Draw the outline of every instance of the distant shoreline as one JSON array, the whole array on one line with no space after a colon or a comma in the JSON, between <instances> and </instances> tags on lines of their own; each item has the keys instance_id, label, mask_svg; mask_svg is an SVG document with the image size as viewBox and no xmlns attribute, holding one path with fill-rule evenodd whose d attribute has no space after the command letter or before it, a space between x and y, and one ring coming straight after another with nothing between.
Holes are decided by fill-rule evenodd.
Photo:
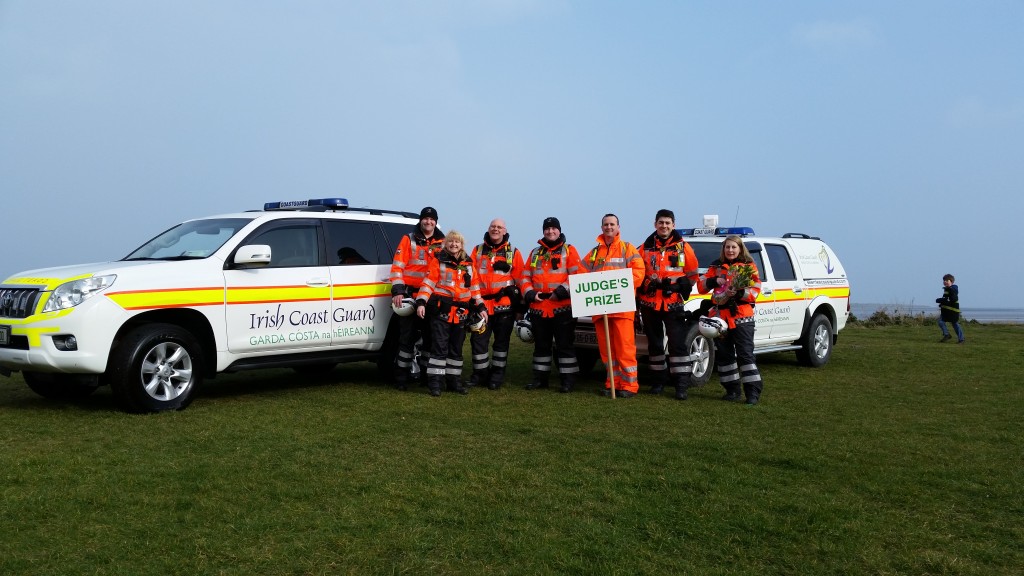
<instances>
[{"instance_id":1,"label":"distant shoreline","mask_svg":"<svg viewBox=\"0 0 1024 576\"><path fill-rule=\"evenodd\" d=\"M865 304L851 303L851 311L859 320L865 320L878 311L883 310L890 314L937 316L939 311L937 305L910 305L869 303ZM975 321L985 323L995 323L1024 324L1024 308L961 308L961 315L964 321Z\"/></svg>"}]
</instances>

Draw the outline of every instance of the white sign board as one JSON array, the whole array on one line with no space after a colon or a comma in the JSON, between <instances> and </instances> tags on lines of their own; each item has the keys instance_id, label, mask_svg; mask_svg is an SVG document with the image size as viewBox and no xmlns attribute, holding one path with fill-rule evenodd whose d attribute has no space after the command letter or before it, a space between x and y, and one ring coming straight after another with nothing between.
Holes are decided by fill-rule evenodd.
<instances>
[{"instance_id":1,"label":"white sign board","mask_svg":"<svg viewBox=\"0 0 1024 576\"><path fill-rule=\"evenodd\" d=\"M635 293L631 269L624 269L569 275L569 281L573 317L600 315L621 312L631 312L636 310Z\"/></svg>"}]
</instances>

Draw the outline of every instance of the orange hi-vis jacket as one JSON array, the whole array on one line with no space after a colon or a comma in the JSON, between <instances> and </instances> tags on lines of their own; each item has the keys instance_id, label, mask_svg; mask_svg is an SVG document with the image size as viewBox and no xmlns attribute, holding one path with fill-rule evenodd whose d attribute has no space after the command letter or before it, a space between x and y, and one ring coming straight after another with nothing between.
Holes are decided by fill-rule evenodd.
<instances>
[{"instance_id":1,"label":"orange hi-vis jacket","mask_svg":"<svg viewBox=\"0 0 1024 576\"><path fill-rule=\"evenodd\" d=\"M654 232L638 250L645 267L644 283L659 282L664 279L669 279L674 283L678 278L686 276L694 286L699 280L698 261L691 246L685 242L677 231L673 230L667 239L661 239ZM681 310L686 300L677 292L671 292L667 298L661 288L647 294L644 290L638 290L638 297L641 305L657 311Z\"/></svg>"},{"instance_id":2,"label":"orange hi-vis jacket","mask_svg":"<svg viewBox=\"0 0 1024 576\"><path fill-rule=\"evenodd\" d=\"M581 264L587 272L594 272L621 269L632 269L632 276L635 293L644 278L645 268L638 251L633 245L618 238L610 244L606 244L603 234L597 237L598 244L581 260ZM608 314L609 318L620 317L634 319L635 311Z\"/></svg>"},{"instance_id":3,"label":"orange hi-vis jacket","mask_svg":"<svg viewBox=\"0 0 1024 576\"><path fill-rule=\"evenodd\" d=\"M462 259L458 259L447 252L441 252L438 257L431 259L426 277L416 295L416 300L422 300L431 306L432 298L443 310L445 305L451 306L446 319L449 323L457 323L467 315L469 306L482 304L479 287L474 277L472 260L467 255Z\"/></svg>"},{"instance_id":4,"label":"orange hi-vis jacket","mask_svg":"<svg viewBox=\"0 0 1024 576\"><path fill-rule=\"evenodd\" d=\"M480 294L483 299L489 314L499 313L512 311L515 304L507 294L507 287L521 285L524 265L521 252L509 244L507 233L499 246L493 246L486 241L473 248L471 255L480 289ZM496 271L495 264L502 269Z\"/></svg>"},{"instance_id":5,"label":"orange hi-vis jacket","mask_svg":"<svg viewBox=\"0 0 1024 576\"><path fill-rule=\"evenodd\" d=\"M753 262L748 263L738 262L723 262L716 259L709 267L698 283L698 291L702 294L712 293L712 301L715 305L709 312L709 316L717 316L727 321L730 328L735 328L737 323L754 322L755 318L753 305L760 294L761 284L757 267ZM738 269L743 266L750 267L750 282L745 288L737 290L737 294L733 298L725 299L722 292L731 285ZM709 289L706 283L711 277L718 277L722 283L721 287Z\"/></svg>"},{"instance_id":6,"label":"orange hi-vis jacket","mask_svg":"<svg viewBox=\"0 0 1024 576\"><path fill-rule=\"evenodd\" d=\"M569 291L568 276L580 272L580 258L575 247L565 243L565 238L563 234L555 244L549 247L543 239L538 240L538 246L531 251L524 264L521 289L524 296L531 291L539 293L553 292L560 286L564 286L565 290ZM540 313L541 317L548 318L554 317L558 313L572 313L570 300L557 300L548 297L547 299L529 302L529 310Z\"/></svg>"},{"instance_id":7,"label":"orange hi-vis jacket","mask_svg":"<svg viewBox=\"0 0 1024 576\"><path fill-rule=\"evenodd\" d=\"M390 273L390 278L392 285L392 295L414 293L422 284L426 275L430 261L434 260L443 247L444 235L437 229L430 238L425 238L418 229L403 236L396 251Z\"/></svg>"}]
</instances>

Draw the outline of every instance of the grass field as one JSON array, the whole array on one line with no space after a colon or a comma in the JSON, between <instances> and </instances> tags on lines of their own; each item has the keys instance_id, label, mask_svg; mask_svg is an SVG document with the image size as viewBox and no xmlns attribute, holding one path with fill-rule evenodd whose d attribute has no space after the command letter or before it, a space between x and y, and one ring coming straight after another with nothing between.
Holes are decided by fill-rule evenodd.
<instances>
[{"instance_id":1,"label":"grass field","mask_svg":"<svg viewBox=\"0 0 1024 576\"><path fill-rule=\"evenodd\" d=\"M828 366L817 370L799 367L791 353L758 358L767 388L758 407L721 402L717 378L682 403L666 396L614 400L597 395L601 382L589 379L573 394L526 390L529 349L517 342L510 382L501 390L430 398L422 387L402 394L376 381L372 364L341 365L328 379L310 381L284 370L225 375L207 384L193 405L183 412L146 416L121 414L105 389L77 404L50 403L33 395L18 377L0 379L0 574L836 574L1020 574L1024 565L1024 440L1020 416L1024 403L1024 326L967 325L967 345L939 344L935 326L848 327Z\"/></svg>"}]
</instances>

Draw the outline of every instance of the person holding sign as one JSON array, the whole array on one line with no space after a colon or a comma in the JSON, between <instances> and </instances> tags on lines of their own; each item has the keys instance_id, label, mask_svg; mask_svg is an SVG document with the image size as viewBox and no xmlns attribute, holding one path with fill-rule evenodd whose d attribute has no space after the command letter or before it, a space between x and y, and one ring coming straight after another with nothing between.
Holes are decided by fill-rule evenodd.
<instances>
[{"instance_id":1,"label":"person holding sign","mask_svg":"<svg viewBox=\"0 0 1024 576\"><path fill-rule=\"evenodd\" d=\"M481 295L487 308L489 319L484 332L472 334L470 338L472 353L473 372L469 385L485 385L492 390L498 389L502 384L507 363L513 325L523 299L518 284L522 282L523 260L521 252L509 243L509 238L504 219L493 219L484 236L484 242L473 248L471 255L479 282ZM488 349L493 334L493 351L489 357Z\"/></svg>"},{"instance_id":2,"label":"person holding sign","mask_svg":"<svg viewBox=\"0 0 1024 576\"><path fill-rule=\"evenodd\" d=\"M713 305L707 316L722 318L728 325L725 335L716 339L716 361L720 382L727 392L721 399L728 401L739 401L741 397L741 384L748 404L758 404L763 387L761 376L755 362L753 341L755 325L754 302L762 289L757 268L749 252L739 236L729 235L723 242L720 257L712 263L698 283L698 289L701 294L713 293L711 298Z\"/></svg>"},{"instance_id":3,"label":"person holding sign","mask_svg":"<svg viewBox=\"0 0 1024 576\"><path fill-rule=\"evenodd\" d=\"M684 307L694 284L699 280L697 259L691 247L675 229L674 214L671 210L662 209L657 212L654 224L655 230L638 250L645 267L645 276L638 290L638 298L645 332L648 341L649 367L654 381L649 391L654 394L661 394L670 377L675 388L675 399L686 400L694 358L688 354L685 339L687 328ZM666 368L665 340L666 334L668 339L668 355Z\"/></svg>"},{"instance_id":4,"label":"person holding sign","mask_svg":"<svg viewBox=\"0 0 1024 576\"><path fill-rule=\"evenodd\" d=\"M523 272L521 289L528 307L527 316L534 336L533 375L532 382L525 387L529 390L548 387L552 360L552 340L561 382L560 393L572 392L579 369L574 347L575 318L572 314L568 278L579 271L580 261L578 253L574 246L567 244L558 219L554 217L547 217L542 224L542 237L526 259Z\"/></svg>"},{"instance_id":5,"label":"person holding sign","mask_svg":"<svg viewBox=\"0 0 1024 576\"><path fill-rule=\"evenodd\" d=\"M639 389L634 330L635 311L613 313L593 317L601 358L616 382L614 395L625 398L635 396ZM587 272L631 269L634 292L645 276L644 264L637 249L631 244L620 239L619 218L613 214L606 214L602 219L602 234L597 237L597 244L580 263ZM605 394L612 395L612 381L607 380ZM608 357L609 342L612 358Z\"/></svg>"},{"instance_id":6,"label":"person holding sign","mask_svg":"<svg viewBox=\"0 0 1024 576\"><path fill-rule=\"evenodd\" d=\"M473 262L463 248L464 238L459 232L453 230L444 238L443 250L430 262L427 274L416 296L416 316L429 322L431 351L427 372L427 382L431 396L440 396L442 383L446 384L447 390L466 395L468 391L461 382L465 328L470 312L477 314L486 322L487 314L474 273Z\"/></svg>"}]
</instances>

